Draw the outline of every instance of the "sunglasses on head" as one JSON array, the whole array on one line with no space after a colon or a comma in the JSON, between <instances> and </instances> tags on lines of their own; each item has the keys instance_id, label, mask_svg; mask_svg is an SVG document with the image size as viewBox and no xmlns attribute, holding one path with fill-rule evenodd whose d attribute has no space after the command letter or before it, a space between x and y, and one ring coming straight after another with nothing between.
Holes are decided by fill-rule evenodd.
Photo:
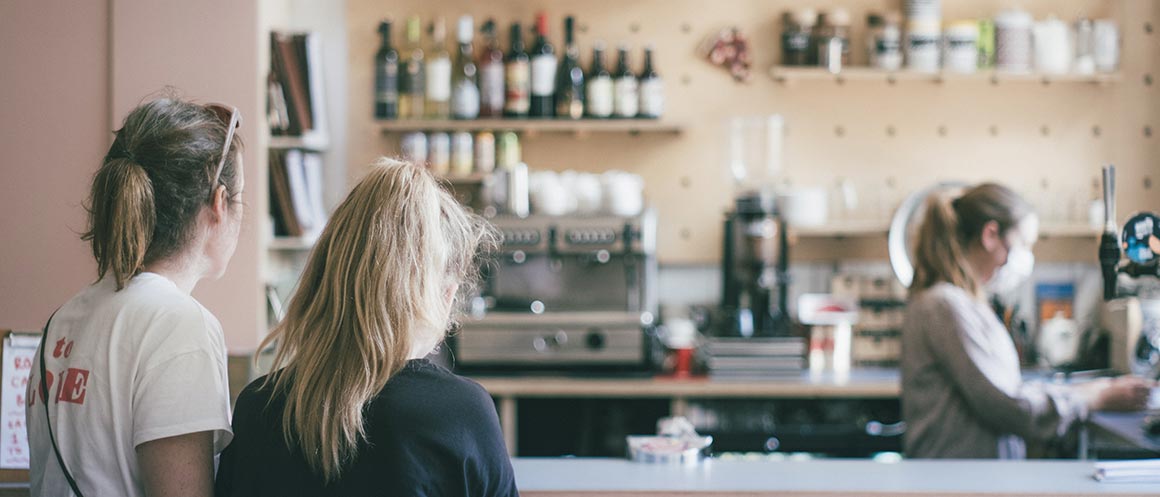
<instances>
[{"instance_id":1,"label":"sunglasses on head","mask_svg":"<svg viewBox=\"0 0 1160 497\"><path fill-rule=\"evenodd\" d=\"M223 104L211 103L204 106L216 115L215 116L227 126L227 132L223 147L220 161L216 169L211 182L211 195L219 181L224 168L236 129L241 126L241 115L237 108Z\"/></svg>"}]
</instances>

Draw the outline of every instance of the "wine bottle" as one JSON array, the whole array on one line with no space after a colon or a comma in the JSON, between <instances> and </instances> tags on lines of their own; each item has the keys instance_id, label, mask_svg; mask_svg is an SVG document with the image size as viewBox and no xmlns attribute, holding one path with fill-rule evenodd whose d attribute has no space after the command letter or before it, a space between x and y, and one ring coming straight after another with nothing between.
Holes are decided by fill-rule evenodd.
<instances>
[{"instance_id":1,"label":"wine bottle","mask_svg":"<svg viewBox=\"0 0 1160 497\"><path fill-rule=\"evenodd\" d=\"M431 119L448 119L450 115L451 81L452 65L447 45L445 20L439 17L430 25L430 34L432 38L432 50L426 66L426 100L425 104L427 117Z\"/></svg>"},{"instance_id":2,"label":"wine bottle","mask_svg":"<svg viewBox=\"0 0 1160 497\"><path fill-rule=\"evenodd\" d=\"M638 98L639 98L637 77L631 72L628 54L628 48L622 45L618 49L618 57L617 68L614 78L614 115L619 118L635 118L639 110Z\"/></svg>"},{"instance_id":3,"label":"wine bottle","mask_svg":"<svg viewBox=\"0 0 1160 497\"><path fill-rule=\"evenodd\" d=\"M517 118L528 117L530 109L530 56L526 53L522 35L521 25L514 22L511 28L511 47L505 62L505 95L504 116Z\"/></svg>"},{"instance_id":4,"label":"wine bottle","mask_svg":"<svg viewBox=\"0 0 1160 497\"><path fill-rule=\"evenodd\" d=\"M644 66L639 78L639 117L657 119L663 115L665 100L663 80L655 70L653 63L653 46L646 46L644 54L645 59Z\"/></svg>"},{"instance_id":5,"label":"wine bottle","mask_svg":"<svg viewBox=\"0 0 1160 497\"><path fill-rule=\"evenodd\" d=\"M498 117L503 114L505 97L504 68L504 55L499 45L496 29L496 24L493 19L488 19L481 28L486 45L480 56L478 64L480 89L480 117Z\"/></svg>"},{"instance_id":6,"label":"wine bottle","mask_svg":"<svg viewBox=\"0 0 1160 497\"><path fill-rule=\"evenodd\" d=\"M477 68L474 57L472 43L474 30L473 17L464 15L459 20L457 33L458 45L458 50L453 71L452 94L452 116L456 119L478 119L480 108L480 94L477 79Z\"/></svg>"},{"instance_id":7,"label":"wine bottle","mask_svg":"<svg viewBox=\"0 0 1160 497\"><path fill-rule=\"evenodd\" d=\"M563 60L559 68L557 76L555 100L557 117L573 119L580 119L584 116L585 97L584 74L579 62L579 50L574 41L574 20L573 16L566 16L565 21L565 43Z\"/></svg>"},{"instance_id":8,"label":"wine bottle","mask_svg":"<svg viewBox=\"0 0 1160 497\"><path fill-rule=\"evenodd\" d=\"M537 40L531 54L531 95L530 116L535 117L554 117L554 105L555 83L557 64L554 48L548 39L547 16L542 12L537 14L536 23Z\"/></svg>"},{"instance_id":9,"label":"wine bottle","mask_svg":"<svg viewBox=\"0 0 1160 497\"><path fill-rule=\"evenodd\" d=\"M604 64L604 43L597 41L593 49L593 61L587 80L585 105L588 116L594 118L610 118L613 111L613 83L611 75L607 70Z\"/></svg>"},{"instance_id":10,"label":"wine bottle","mask_svg":"<svg viewBox=\"0 0 1160 497\"><path fill-rule=\"evenodd\" d=\"M399 83L399 118L404 119L422 119L425 115L426 72L425 68L424 53L421 43L421 24L418 16L413 16L407 19L406 28L406 42L404 46L405 53L402 60L401 77Z\"/></svg>"},{"instance_id":11,"label":"wine bottle","mask_svg":"<svg viewBox=\"0 0 1160 497\"><path fill-rule=\"evenodd\" d=\"M391 43L391 20L385 20L380 23L379 30L381 37L380 47L375 56L375 101L374 114L377 119L397 119L399 94L398 87L399 79L398 75L399 54Z\"/></svg>"}]
</instances>

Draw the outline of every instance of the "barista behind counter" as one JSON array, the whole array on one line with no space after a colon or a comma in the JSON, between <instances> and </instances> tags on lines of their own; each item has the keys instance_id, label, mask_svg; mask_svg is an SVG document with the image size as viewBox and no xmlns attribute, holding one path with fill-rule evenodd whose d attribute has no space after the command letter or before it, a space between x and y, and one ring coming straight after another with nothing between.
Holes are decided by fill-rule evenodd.
<instances>
[{"instance_id":1,"label":"barista behind counter","mask_svg":"<svg viewBox=\"0 0 1160 497\"><path fill-rule=\"evenodd\" d=\"M1136 377L1124 377L1072 386L1022 382L1016 349L1004 325L984 301L984 289L999 293L1014 287L1030 275L1033 262L1031 248L1038 235L1038 221L1030 205L1011 190L996 184L981 184L957 195L935 194L928 200L926 214L918 235L915 269L903 331L902 376L903 416L908 426L904 441L906 455L917 458L983 458L1022 459L1026 457L1025 440L1048 441L1065 433L1073 421L1086 419L1091 411L1104 410L1136 411L1145 408L1151 383Z\"/></svg>"}]
</instances>

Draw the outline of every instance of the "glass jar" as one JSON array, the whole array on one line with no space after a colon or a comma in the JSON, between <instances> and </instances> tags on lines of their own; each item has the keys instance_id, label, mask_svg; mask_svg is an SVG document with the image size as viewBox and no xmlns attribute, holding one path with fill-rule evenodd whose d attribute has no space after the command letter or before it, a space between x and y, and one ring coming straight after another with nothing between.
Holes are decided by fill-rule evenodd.
<instances>
[{"instance_id":1,"label":"glass jar","mask_svg":"<svg viewBox=\"0 0 1160 497\"><path fill-rule=\"evenodd\" d=\"M805 66L810 64L810 44L811 33L817 18L816 12L812 9L799 9L793 12L787 11L783 13L782 20L783 28L781 40L782 56L782 65L789 66Z\"/></svg>"},{"instance_id":2,"label":"glass jar","mask_svg":"<svg viewBox=\"0 0 1160 497\"><path fill-rule=\"evenodd\" d=\"M868 31L867 48L869 66L876 69L891 71L896 71L900 69L902 64L902 37L899 13L891 12L884 15L873 13L869 14L867 18Z\"/></svg>"}]
</instances>

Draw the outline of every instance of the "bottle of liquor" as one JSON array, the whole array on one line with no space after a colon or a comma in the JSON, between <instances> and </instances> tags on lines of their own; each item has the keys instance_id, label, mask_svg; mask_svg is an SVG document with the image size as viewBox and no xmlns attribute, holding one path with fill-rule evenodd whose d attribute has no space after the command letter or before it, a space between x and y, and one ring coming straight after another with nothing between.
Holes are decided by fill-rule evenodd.
<instances>
[{"instance_id":1,"label":"bottle of liquor","mask_svg":"<svg viewBox=\"0 0 1160 497\"><path fill-rule=\"evenodd\" d=\"M398 115L399 83L398 71L399 55L391 43L391 20L385 20L380 23L379 30L381 37L381 43L375 57L375 103L374 114L376 119L397 119Z\"/></svg>"},{"instance_id":2,"label":"bottle of liquor","mask_svg":"<svg viewBox=\"0 0 1160 497\"><path fill-rule=\"evenodd\" d=\"M431 119L448 119L450 115L451 83L452 64L447 45L445 20L439 17L429 26L433 44L431 53L426 66L426 97L425 108L427 117Z\"/></svg>"},{"instance_id":3,"label":"bottle of liquor","mask_svg":"<svg viewBox=\"0 0 1160 497\"><path fill-rule=\"evenodd\" d=\"M604 44L598 41L594 46L592 66L588 75L585 100L587 115L593 118L610 118L613 112L613 83L611 75L607 70L604 64Z\"/></svg>"},{"instance_id":4,"label":"bottle of liquor","mask_svg":"<svg viewBox=\"0 0 1160 497\"><path fill-rule=\"evenodd\" d=\"M521 25L514 22L511 28L511 47L505 61L505 93L504 116L509 117L523 118L528 117L530 109L530 59L523 42Z\"/></svg>"},{"instance_id":5,"label":"bottle of liquor","mask_svg":"<svg viewBox=\"0 0 1160 497\"><path fill-rule=\"evenodd\" d=\"M480 94L477 79L477 68L474 57L472 43L474 28L472 17L464 15L459 20L457 33L458 45L458 51L453 71L452 94L452 117L456 119L478 119L480 108Z\"/></svg>"},{"instance_id":6,"label":"bottle of liquor","mask_svg":"<svg viewBox=\"0 0 1160 497\"><path fill-rule=\"evenodd\" d=\"M639 110L639 97L638 82L636 77L631 70L628 55L628 48L622 44L618 49L618 57L617 68L614 78L614 115L619 118L635 118Z\"/></svg>"},{"instance_id":7,"label":"bottle of liquor","mask_svg":"<svg viewBox=\"0 0 1160 497\"><path fill-rule=\"evenodd\" d=\"M548 40L547 18L544 12L537 14L536 23L537 40L531 54L531 97L530 116L535 117L553 117L555 109L554 105L555 83L557 64L554 48Z\"/></svg>"},{"instance_id":8,"label":"bottle of liquor","mask_svg":"<svg viewBox=\"0 0 1160 497\"><path fill-rule=\"evenodd\" d=\"M650 45L645 48L645 57L644 68L639 77L639 117L657 119L663 115L665 100L663 80L655 70L653 64L653 47Z\"/></svg>"},{"instance_id":9,"label":"bottle of liquor","mask_svg":"<svg viewBox=\"0 0 1160 497\"><path fill-rule=\"evenodd\" d=\"M426 87L424 52L421 45L421 24L418 16L413 16L407 19L406 28L406 42L404 46L405 53L403 57L401 71L402 76L399 82L399 118L404 119L422 119L425 115L425 93Z\"/></svg>"},{"instance_id":10,"label":"bottle of liquor","mask_svg":"<svg viewBox=\"0 0 1160 497\"><path fill-rule=\"evenodd\" d=\"M578 119L582 118L584 114L585 98L584 92L585 88L584 72L579 63L579 49L574 42L574 20L573 16L566 16L565 21L565 40L564 55L557 74L555 101L556 105L556 116L561 118Z\"/></svg>"},{"instance_id":11,"label":"bottle of liquor","mask_svg":"<svg viewBox=\"0 0 1160 497\"><path fill-rule=\"evenodd\" d=\"M499 44L496 29L496 24L493 19L488 19L481 28L486 45L480 56L478 64L480 89L480 117L498 117L503 114L505 97L504 68L504 56Z\"/></svg>"}]
</instances>

